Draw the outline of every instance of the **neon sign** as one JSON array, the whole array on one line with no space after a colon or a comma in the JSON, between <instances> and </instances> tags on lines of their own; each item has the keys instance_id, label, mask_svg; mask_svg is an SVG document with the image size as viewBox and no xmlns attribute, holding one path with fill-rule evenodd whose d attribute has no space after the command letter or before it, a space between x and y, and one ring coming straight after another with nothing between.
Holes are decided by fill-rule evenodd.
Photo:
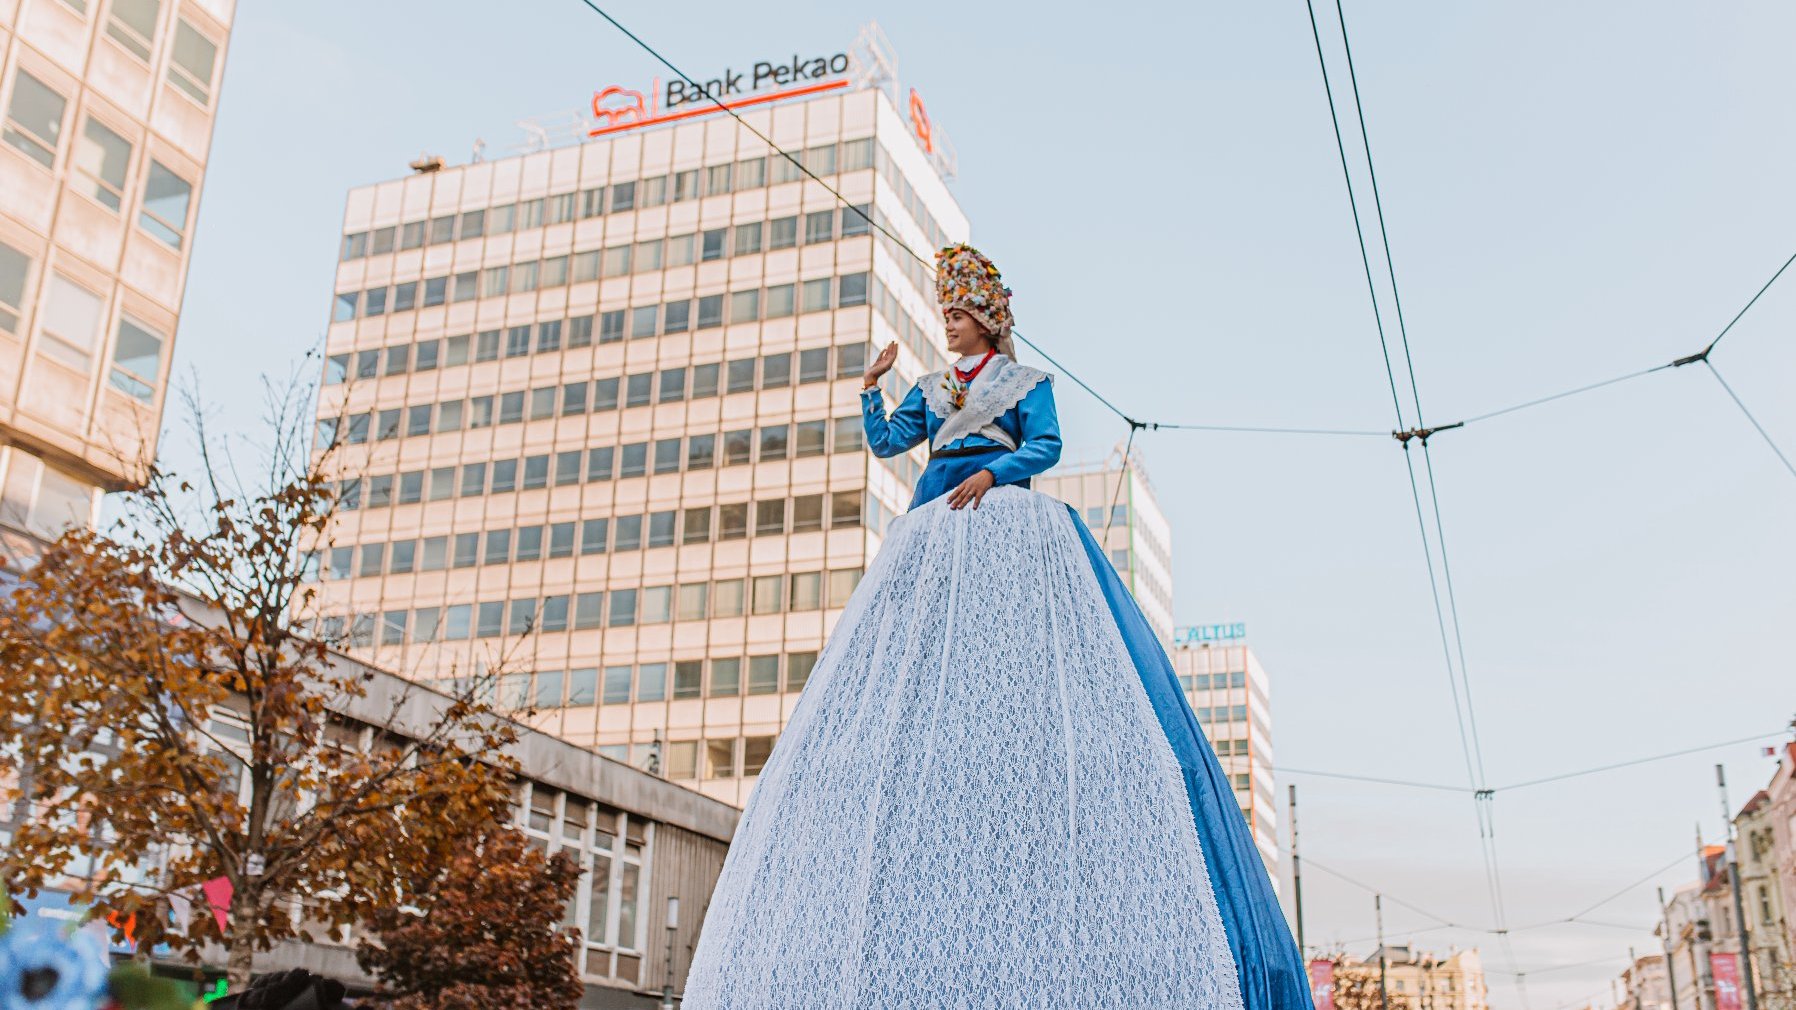
<instances>
[{"instance_id":1,"label":"neon sign","mask_svg":"<svg viewBox=\"0 0 1796 1010\"><path fill-rule=\"evenodd\" d=\"M909 93L909 113L913 133L925 153L933 155L935 151L931 126L926 110L918 92L913 87Z\"/></svg>"},{"instance_id":2,"label":"neon sign","mask_svg":"<svg viewBox=\"0 0 1796 1010\"><path fill-rule=\"evenodd\" d=\"M1187 645L1240 640L1246 638L1246 626L1244 622L1235 623L1188 626L1175 629L1174 638L1175 645Z\"/></svg>"},{"instance_id":3,"label":"neon sign","mask_svg":"<svg viewBox=\"0 0 1796 1010\"><path fill-rule=\"evenodd\" d=\"M718 77L702 82L675 80L666 82L665 89L657 77L646 92L613 84L595 92L590 106L594 124L587 132L589 138L730 110L847 88L851 60L845 52L825 57L804 58L795 54L789 63L756 62L748 72L726 68ZM778 90L761 91L770 86Z\"/></svg>"}]
</instances>

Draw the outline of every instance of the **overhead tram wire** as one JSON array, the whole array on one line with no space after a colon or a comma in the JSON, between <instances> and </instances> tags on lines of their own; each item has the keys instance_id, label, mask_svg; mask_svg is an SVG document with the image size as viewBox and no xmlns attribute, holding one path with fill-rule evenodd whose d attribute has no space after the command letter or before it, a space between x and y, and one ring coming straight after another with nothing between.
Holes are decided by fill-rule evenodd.
<instances>
[{"instance_id":1,"label":"overhead tram wire","mask_svg":"<svg viewBox=\"0 0 1796 1010\"><path fill-rule=\"evenodd\" d=\"M1787 470L1796 477L1796 467L1763 426L1747 407L1738 395L1722 376L1710 360L1705 357L1703 363L1734 402Z\"/></svg>"}]
</instances>

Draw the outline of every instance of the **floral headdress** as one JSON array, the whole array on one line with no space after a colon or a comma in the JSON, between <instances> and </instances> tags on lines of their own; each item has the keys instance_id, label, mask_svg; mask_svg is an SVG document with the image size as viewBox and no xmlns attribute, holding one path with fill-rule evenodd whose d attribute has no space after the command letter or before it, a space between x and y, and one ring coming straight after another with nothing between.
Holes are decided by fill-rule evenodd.
<instances>
[{"instance_id":1,"label":"floral headdress","mask_svg":"<svg viewBox=\"0 0 1796 1010\"><path fill-rule=\"evenodd\" d=\"M936 287L939 306L944 313L956 307L973 316L996 339L998 351L1014 360L1014 347L1011 333L1014 321L1010 305L1011 290L1003 284L999 271L989 258L964 242L942 248L936 255Z\"/></svg>"}]
</instances>

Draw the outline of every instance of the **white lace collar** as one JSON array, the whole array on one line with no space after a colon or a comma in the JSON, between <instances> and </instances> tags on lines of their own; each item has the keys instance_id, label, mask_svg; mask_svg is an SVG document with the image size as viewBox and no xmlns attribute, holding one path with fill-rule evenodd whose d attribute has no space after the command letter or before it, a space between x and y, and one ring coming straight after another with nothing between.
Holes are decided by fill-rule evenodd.
<instances>
[{"instance_id":1,"label":"white lace collar","mask_svg":"<svg viewBox=\"0 0 1796 1010\"><path fill-rule=\"evenodd\" d=\"M927 374L920 382L928 409L944 422L931 441L932 449L941 449L990 425L1019 402L1037 385L1049 377L1046 372L1017 364L1006 355L995 355L968 387L964 406L956 411L943 384L947 370Z\"/></svg>"}]
</instances>

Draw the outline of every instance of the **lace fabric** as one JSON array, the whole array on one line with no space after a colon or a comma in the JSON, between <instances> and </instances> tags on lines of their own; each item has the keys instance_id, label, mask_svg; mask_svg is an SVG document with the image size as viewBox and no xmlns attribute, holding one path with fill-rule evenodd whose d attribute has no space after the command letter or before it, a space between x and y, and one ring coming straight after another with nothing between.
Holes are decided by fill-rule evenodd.
<instances>
[{"instance_id":1,"label":"lace fabric","mask_svg":"<svg viewBox=\"0 0 1796 1010\"><path fill-rule=\"evenodd\" d=\"M977 509L951 510L939 499L898 519L825 649L744 813L705 918L684 1002L692 1010L903 1010L943 1007L1209 1008L1240 1010L1239 983L1174 754L1159 726L1064 505L1032 491L1000 486Z\"/></svg>"},{"instance_id":2,"label":"lace fabric","mask_svg":"<svg viewBox=\"0 0 1796 1010\"><path fill-rule=\"evenodd\" d=\"M945 372L930 373L919 380L927 408L944 422L931 441L931 449L941 449L970 434L985 434L984 429L995 426L994 422L1023 399L1039 383L1049 378L1048 373L1017 364L1009 358L998 358L985 368L968 389L965 406L956 411L942 385ZM1007 433L994 440L1015 449L1013 441Z\"/></svg>"}]
</instances>

